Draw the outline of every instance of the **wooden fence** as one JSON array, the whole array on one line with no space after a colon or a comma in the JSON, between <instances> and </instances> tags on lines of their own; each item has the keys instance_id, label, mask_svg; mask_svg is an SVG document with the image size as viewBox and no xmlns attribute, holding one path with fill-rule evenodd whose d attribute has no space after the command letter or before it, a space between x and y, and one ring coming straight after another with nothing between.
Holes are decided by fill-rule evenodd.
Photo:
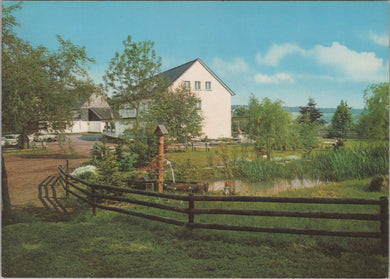
<instances>
[{"instance_id":1,"label":"wooden fence","mask_svg":"<svg viewBox=\"0 0 390 279\"><path fill-rule=\"evenodd\" d=\"M171 224L193 228L257 232L280 233L332 236L349 237L376 238L381 240L381 245L384 257L388 254L389 236L388 221L389 217L387 197L382 197L378 200L368 199L315 198L296 198L251 196L213 196L160 193L91 183L72 176L66 172L59 165L60 181L66 191L67 195L71 194L91 205L93 214L96 215L96 208L118 212ZM335 231L329 230L262 227L203 223L195 222L195 216L203 214L243 215L250 216L260 216L283 217L350 220L373 221L380 222L380 231ZM313 212L270 210L244 209L200 208L195 207L195 202L236 202L314 204L374 205L379 206L378 213L361 213L327 212L311 211ZM99 200L109 200L161 209L185 214L187 221L158 216L101 203ZM132 198L124 197L125 193L143 196L156 197L168 200L175 200L188 202L188 206L177 206Z\"/></svg>"}]
</instances>

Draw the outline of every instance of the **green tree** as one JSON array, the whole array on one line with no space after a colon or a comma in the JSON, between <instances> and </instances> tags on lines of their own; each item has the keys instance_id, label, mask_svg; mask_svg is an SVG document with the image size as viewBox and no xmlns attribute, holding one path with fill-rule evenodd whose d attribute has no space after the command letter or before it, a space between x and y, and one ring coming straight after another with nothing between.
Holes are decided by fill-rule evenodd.
<instances>
[{"instance_id":1,"label":"green tree","mask_svg":"<svg viewBox=\"0 0 390 279\"><path fill-rule=\"evenodd\" d=\"M312 121L309 114L305 114L303 118L300 123L296 127L299 133L299 137L301 146L307 153L309 153L317 146L319 142L318 135L320 127L319 123L315 121Z\"/></svg>"},{"instance_id":2,"label":"green tree","mask_svg":"<svg viewBox=\"0 0 390 279\"><path fill-rule=\"evenodd\" d=\"M323 115L317 107L316 109L316 104L314 98L310 97L306 106L300 107L300 115L298 116L296 121L298 124L296 128L299 134L299 141L301 146L306 152L310 153L318 144L318 133L321 125L325 123L325 121L319 118Z\"/></svg>"},{"instance_id":3,"label":"green tree","mask_svg":"<svg viewBox=\"0 0 390 279\"><path fill-rule=\"evenodd\" d=\"M291 121L290 114L282 108L282 102L278 100L274 102L267 98L264 98L261 102L252 94L249 101L249 134L251 138L256 140L257 143L264 146L264 148L267 153L267 158L271 159L271 153L275 148L277 144L287 138L291 130Z\"/></svg>"},{"instance_id":4,"label":"green tree","mask_svg":"<svg viewBox=\"0 0 390 279\"><path fill-rule=\"evenodd\" d=\"M331 121L331 125L333 130L337 130L339 131L341 136L345 137L346 132L350 130L352 128L353 122L353 117L351 111L350 112L351 107L348 106L347 103L342 100L341 101L332 117Z\"/></svg>"},{"instance_id":5,"label":"green tree","mask_svg":"<svg viewBox=\"0 0 390 279\"><path fill-rule=\"evenodd\" d=\"M373 84L366 88L364 92L365 107L362 113L359 118L357 129L359 136L362 137L376 139L389 139L389 83L381 83L379 84Z\"/></svg>"},{"instance_id":6,"label":"green tree","mask_svg":"<svg viewBox=\"0 0 390 279\"><path fill-rule=\"evenodd\" d=\"M232 116L235 117L246 117L248 112L248 108L245 106L237 106L233 111Z\"/></svg>"},{"instance_id":7,"label":"green tree","mask_svg":"<svg viewBox=\"0 0 390 279\"><path fill-rule=\"evenodd\" d=\"M201 100L189 89L183 87L179 87L173 91L166 90L155 96L148 109L145 117L152 129L156 127L159 124L163 123L167 128L170 137L175 138L180 142L186 142L192 138L200 135L202 127L202 120L200 104Z\"/></svg>"},{"instance_id":8,"label":"green tree","mask_svg":"<svg viewBox=\"0 0 390 279\"><path fill-rule=\"evenodd\" d=\"M16 20L12 13L15 9L22 8L19 4L3 8L2 53L2 131L19 133L22 146L26 146L28 134L38 131L39 123L45 122L54 128L62 127L64 123L71 124L72 118L71 110L78 102L81 96L85 96L93 90L94 86L85 69L88 63L93 62L92 58L87 57L85 48L76 46L58 36L59 48L52 52L42 46L34 47L16 36L13 31L13 27L17 25Z\"/></svg>"},{"instance_id":9,"label":"green tree","mask_svg":"<svg viewBox=\"0 0 390 279\"><path fill-rule=\"evenodd\" d=\"M136 138L139 137L141 118L142 103L146 100L151 98L153 92L157 92L163 87L164 81L158 74L160 74L161 58L157 56L153 49L154 43L150 41L132 42L131 36L127 36L127 40L123 41L124 49L122 53L115 52L115 57L111 59L107 70L103 79L108 90L112 90L113 94L112 101L118 103L120 108L130 109L135 111L135 123L133 127L133 133Z\"/></svg>"},{"instance_id":10,"label":"green tree","mask_svg":"<svg viewBox=\"0 0 390 279\"><path fill-rule=\"evenodd\" d=\"M320 119L322 115L322 114L318 108L316 108L316 104L314 98L310 97L306 106L300 107L300 114L297 119L298 123L302 124L303 123L308 123L308 121L311 123L315 122L319 124L324 124L325 121Z\"/></svg>"},{"instance_id":11,"label":"green tree","mask_svg":"<svg viewBox=\"0 0 390 279\"><path fill-rule=\"evenodd\" d=\"M105 148L103 152L101 161L98 163L97 170L97 174L98 183L106 185L114 186L118 186L119 187L123 186L123 183L121 174L119 170L119 164L115 159L115 157L113 153L107 148Z\"/></svg>"}]
</instances>

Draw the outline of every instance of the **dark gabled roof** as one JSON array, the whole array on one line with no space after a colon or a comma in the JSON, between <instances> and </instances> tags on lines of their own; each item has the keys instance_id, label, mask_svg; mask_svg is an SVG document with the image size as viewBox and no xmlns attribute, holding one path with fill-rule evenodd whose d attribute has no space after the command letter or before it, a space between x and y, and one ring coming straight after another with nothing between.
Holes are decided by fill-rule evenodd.
<instances>
[{"instance_id":1,"label":"dark gabled roof","mask_svg":"<svg viewBox=\"0 0 390 279\"><path fill-rule=\"evenodd\" d=\"M114 112L111 108L107 107L103 108L88 108L101 120L111 120L119 118L119 116L114 113Z\"/></svg>"},{"instance_id":2,"label":"dark gabled roof","mask_svg":"<svg viewBox=\"0 0 390 279\"><path fill-rule=\"evenodd\" d=\"M191 65L197 61L198 60L194 60L192 61L191 61L176 67L160 73L160 76L167 79L172 83L182 75Z\"/></svg>"},{"instance_id":3,"label":"dark gabled roof","mask_svg":"<svg viewBox=\"0 0 390 279\"><path fill-rule=\"evenodd\" d=\"M233 97L235 94L216 74L212 71L207 66L201 59L197 58L197 59L191 61L176 67L160 73L160 76L169 80L171 84L179 78L185 72L197 61L218 81Z\"/></svg>"}]
</instances>

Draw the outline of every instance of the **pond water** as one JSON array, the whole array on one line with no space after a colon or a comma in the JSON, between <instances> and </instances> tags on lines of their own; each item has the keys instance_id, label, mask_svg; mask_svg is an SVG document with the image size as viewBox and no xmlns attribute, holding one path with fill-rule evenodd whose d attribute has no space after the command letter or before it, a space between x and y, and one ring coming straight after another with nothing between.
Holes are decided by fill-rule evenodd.
<instances>
[{"instance_id":1,"label":"pond water","mask_svg":"<svg viewBox=\"0 0 390 279\"><path fill-rule=\"evenodd\" d=\"M316 180L294 178L296 179L276 179L272 181L267 181L254 183L250 183L239 180L229 180L228 182L230 191L234 191L236 194L244 196L249 195L256 195L269 194L291 190L320 186L327 184L327 182ZM226 180L221 181L209 181L209 192L223 192L225 187Z\"/></svg>"}]
</instances>

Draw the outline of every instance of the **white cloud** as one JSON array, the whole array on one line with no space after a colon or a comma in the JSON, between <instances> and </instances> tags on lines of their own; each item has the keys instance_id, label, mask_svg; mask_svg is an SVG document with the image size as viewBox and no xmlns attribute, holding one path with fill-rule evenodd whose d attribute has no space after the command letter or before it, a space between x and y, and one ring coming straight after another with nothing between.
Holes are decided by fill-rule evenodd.
<instances>
[{"instance_id":1,"label":"white cloud","mask_svg":"<svg viewBox=\"0 0 390 279\"><path fill-rule=\"evenodd\" d=\"M335 71L337 75L331 74L322 74L317 77L312 73L304 75L306 79L310 77L318 79L324 79L342 81L348 80L353 81L376 82L388 81L388 64L384 63L383 59L376 56L375 52L359 52L352 50L345 46L337 42L333 42L331 46L318 45L310 49L303 49L296 44L291 43L277 44L273 44L264 56L260 52L256 56L256 61L261 65L278 66L281 60L288 55L294 55L299 54L299 59L306 58L312 59L320 65L324 67L324 70L331 69ZM388 44L388 36L379 36L372 33L371 38L379 44ZM276 76L268 76L260 75L258 79L263 82L270 80L281 80L281 78L277 79ZM293 75L298 78L303 77L298 72ZM310 61L306 59L305 63Z\"/></svg>"},{"instance_id":2,"label":"white cloud","mask_svg":"<svg viewBox=\"0 0 390 279\"><path fill-rule=\"evenodd\" d=\"M234 58L232 62L225 61L219 58L214 58L213 63L213 67L218 74L222 76L224 76L228 74L237 73L243 73L248 72L250 71L250 67L248 65L243 59L239 58Z\"/></svg>"},{"instance_id":3,"label":"white cloud","mask_svg":"<svg viewBox=\"0 0 390 279\"><path fill-rule=\"evenodd\" d=\"M381 46L388 47L389 45L389 38L388 34L385 34L379 35L372 32L369 35L370 40L374 42L376 44Z\"/></svg>"},{"instance_id":4,"label":"white cloud","mask_svg":"<svg viewBox=\"0 0 390 279\"><path fill-rule=\"evenodd\" d=\"M367 81L374 82L387 80L388 76L388 72L387 65L385 65L383 59L376 57L375 53L371 52L358 52L351 50L337 42L333 42L331 46L327 47L320 45L315 46L314 48L307 52L309 56L313 56L319 64L333 68L337 71L341 78L358 81Z\"/></svg>"},{"instance_id":5,"label":"white cloud","mask_svg":"<svg viewBox=\"0 0 390 279\"><path fill-rule=\"evenodd\" d=\"M259 52L256 56L256 60L259 64L263 65L274 66L278 65L281 59L282 59L287 55L295 53L304 54L304 50L295 44L286 43L284 44L279 45L277 44L273 44L266 54L267 55L263 55Z\"/></svg>"},{"instance_id":6,"label":"white cloud","mask_svg":"<svg viewBox=\"0 0 390 279\"><path fill-rule=\"evenodd\" d=\"M285 73L278 73L274 75L265 75L260 73L256 75L255 74L254 80L255 82L260 83L267 84L276 83L287 82L294 83L295 81L291 76Z\"/></svg>"},{"instance_id":7,"label":"white cloud","mask_svg":"<svg viewBox=\"0 0 390 279\"><path fill-rule=\"evenodd\" d=\"M337 81L338 79L329 75L312 74L308 73L297 73L299 74L294 74L293 77L303 79L315 80L332 81Z\"/></svg>"}]
</instances>

